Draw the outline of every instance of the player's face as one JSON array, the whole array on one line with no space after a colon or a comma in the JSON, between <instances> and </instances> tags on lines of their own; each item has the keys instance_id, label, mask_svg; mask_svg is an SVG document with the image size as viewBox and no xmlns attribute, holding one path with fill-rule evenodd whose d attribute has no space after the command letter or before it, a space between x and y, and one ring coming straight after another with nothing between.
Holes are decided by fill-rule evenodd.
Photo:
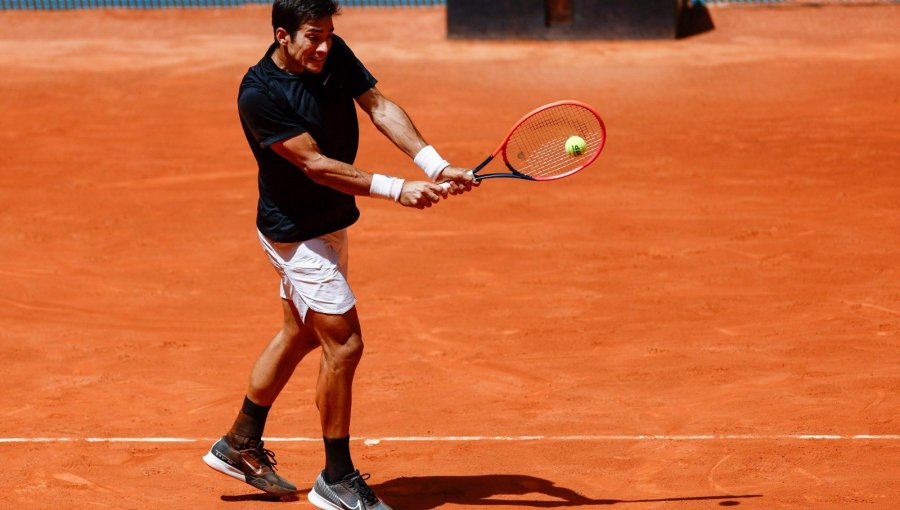
<instances>
[{"instance_id":1,"label":"player's face","mask_svg":"<svg viewBox=\"0 0 900 510\"><path fill-rule=\"evenodd\" d=\"M294 67L297 72L305 72L318 73L323 70L324 64L332 45L332 37L334 32L333 19L329 16L319 19L309 21L299 28L294 37L290 39L287 45L287 53L291 63L290 67Z\"/></svg>"}]
</instances>

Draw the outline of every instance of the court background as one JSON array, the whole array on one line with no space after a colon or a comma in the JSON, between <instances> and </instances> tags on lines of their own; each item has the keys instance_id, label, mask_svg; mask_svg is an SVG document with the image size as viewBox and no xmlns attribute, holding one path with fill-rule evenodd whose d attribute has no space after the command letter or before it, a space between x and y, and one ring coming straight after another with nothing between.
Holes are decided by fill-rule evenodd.
<instances>
[{"instance_id":1,"label":"court background","mask_svg":"<svg viewBox=\"0 0 900 510\"><path fill-rule=\"evenodd\" d=\"M488 182L475 192L422 213L377 200L359 199L364 218L351 230L351 279L359 297L368 350L358 373L353 431L355 458L383 499L398 509L589 506L636 508L894 508L900 493L898 318L900 56L900 10L896 5L714 9L712 32L676 41L610 42L447 42L441 9L348 8L336 22L340 32L381 81L380 90L406 107L429 140L457 165L474 165L487 154L521 113L548 101L571 97L596 105L607 122L610 140L597 164L577 177L551 184ZM0 193L0 365L5 501L16 508L254 508L278 505L203 466L200 457L238 411L250 365L280 322L276 278L254 240L255 168L236 119L235 92L244 70L258 60L271 39L266 5L224 9L0 11L0 138L3 147ZM315 356L302 365L274 408L266 435L296 440L274 443L281 473L307 490L322 463L313 398ZM364 121L359 167L414 178L419 171ZM141 443L148 438L182 438L184 442Z\"/></svg>"}]
</instances>

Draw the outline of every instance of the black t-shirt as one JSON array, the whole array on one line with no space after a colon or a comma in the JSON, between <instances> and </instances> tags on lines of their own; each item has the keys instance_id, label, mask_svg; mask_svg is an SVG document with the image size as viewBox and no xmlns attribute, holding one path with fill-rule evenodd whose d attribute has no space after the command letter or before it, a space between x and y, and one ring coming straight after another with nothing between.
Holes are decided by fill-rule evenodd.
<instances>
[{"instance_id":1,"label":"black t-shirt","mask_svg":"<svg viewBox=\"0 0 900 510\"><path fill-rule=\"evenodd\" d=\"M377 81L357 58L341 38L335 36L322 72L291 74L278 68L270 57L278 45L274 42L261 60L248 70L239 88L238 106L242 128L259 167L258 181L259 195L257 211L257 226L264 235L277 242L297 242L316 237L350 226L360 217L353 196L313 182L303 171L273 151L271 145L306 132L312 136L325 156L350 164L355 160L359 141L359 128L354 99L374 87Z\"/></svg>"}]
</instances>

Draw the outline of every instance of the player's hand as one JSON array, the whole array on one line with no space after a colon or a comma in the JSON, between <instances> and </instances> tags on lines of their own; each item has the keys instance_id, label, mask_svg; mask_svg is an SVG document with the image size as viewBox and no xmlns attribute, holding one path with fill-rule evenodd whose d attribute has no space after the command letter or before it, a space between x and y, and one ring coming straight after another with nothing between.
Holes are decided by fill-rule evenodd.
<instances>
[{"instance_id":1,"label":"player's hand","mask_svg":"<svg viewBox=\"0 0 900 510\"><path fill-rule=\"evenodd\" d=\"M436 180L440 182L449 184L448 190L451 195L461 194L472 190L472 186L476 187L480 185L480 182L476 181L470 169L448 166L441 171Z\"/></svg>"},{"instance_id":2,"label":"player's hand","mask_svg":"<svg viewBox=\"0 0 900 510\"><path fill-rule=\"evenodd\" d=\"M398 202L403 206L421 209L431 206L439 201L442 197L445 198L448 196L448 191L444 189L439 185L433 183L422 181L410 181L408 180L404 182Z\"/></svg>"}]
</instances>

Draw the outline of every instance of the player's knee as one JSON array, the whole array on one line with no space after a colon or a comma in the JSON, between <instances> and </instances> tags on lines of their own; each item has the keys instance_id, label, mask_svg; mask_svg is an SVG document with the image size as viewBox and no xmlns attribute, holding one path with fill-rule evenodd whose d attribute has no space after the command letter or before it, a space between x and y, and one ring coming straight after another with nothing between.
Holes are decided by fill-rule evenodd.
<instances>
[{"instance_id":1,"label":"player's knee","mask_svg":"<svg viewBox=\"0 0 900 510\"><path fill-rule=\"evenodd\" d=\"M362 357L364 349L364 345L359 335L353 335L333 350L331 358L333 363L336 367L347 368L355 368L358 364Z\"/></svg>"}]
</instances>

